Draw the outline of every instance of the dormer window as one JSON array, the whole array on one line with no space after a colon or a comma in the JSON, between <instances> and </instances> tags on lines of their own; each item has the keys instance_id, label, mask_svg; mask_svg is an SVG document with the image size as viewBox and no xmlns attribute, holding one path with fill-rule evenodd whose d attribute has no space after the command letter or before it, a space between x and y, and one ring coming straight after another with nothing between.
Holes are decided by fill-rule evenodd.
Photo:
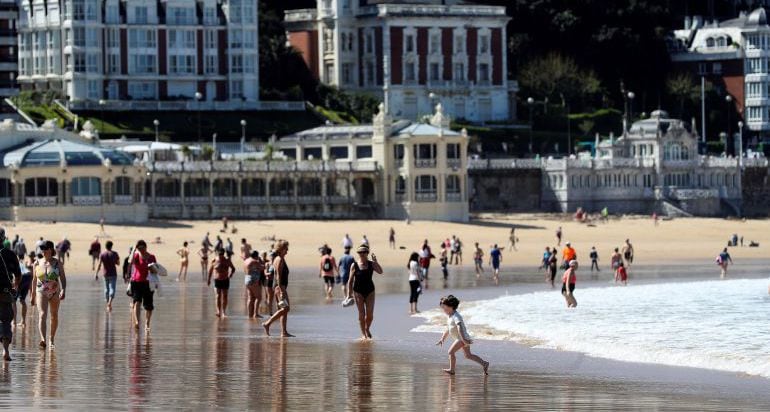
<instances>
[{"instance_id":1,"label":"dormer window","mask_svg":"<svg viewBox=\"0 0 770 412\"><path fill-rule=\"evenodd\" d=\"M715 42L714 38L707 38L706 41L706 47L708 48L712 48L715 46Z\"/></svg>"}]
</instances>

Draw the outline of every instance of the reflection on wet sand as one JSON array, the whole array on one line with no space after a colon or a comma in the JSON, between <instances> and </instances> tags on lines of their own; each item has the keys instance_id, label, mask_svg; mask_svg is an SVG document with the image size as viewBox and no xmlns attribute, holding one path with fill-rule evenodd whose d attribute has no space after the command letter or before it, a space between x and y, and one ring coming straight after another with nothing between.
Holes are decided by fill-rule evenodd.
<instances>
[{"instance_id":1,"label":"reflection on wet sand","mask_svg":"<svg viewBox=\"0 0 770 412\"><path fill-rule=\"evenodd\" d=\"M615 383L603 380L527 373L494 367L488 379L461 359L457 377L444 376L441 371L447 358L444 351L435 350L427 353L406 343L396 348L383 342L387 337L387 324L380 325L382 341L360 342L334 334L308 337L312 325L329 320L323 311L332 308L299 306L295 320L300 337L290 339L266 338L258 322L249 322L241 313L240 298L231 310L232 318L215 320L212 290L195 283L166 289L157 301L152 333L131 330L127 298L118 299L112 314L104 313L100 286L75 279L66 305L62 305L62 326L55 352L36 348L37 331L17 331L13 346L14 362L0 370L0 408L70 409L87 410L121 409L260 410L367 410L385 408L396 411L548 409L552 410L643 409L715 410L738 407L742 402L710 400L703 396L676 394L651 384ZM298 300L312 301L320 289L312 283L312 294L294 293ZM352 328L355 322L353 312L344 312ZM746 404L756 408L758 404L746 399ZM234 287L233 296L239 296L240 290Z\"/></svg>"}]
</instances>

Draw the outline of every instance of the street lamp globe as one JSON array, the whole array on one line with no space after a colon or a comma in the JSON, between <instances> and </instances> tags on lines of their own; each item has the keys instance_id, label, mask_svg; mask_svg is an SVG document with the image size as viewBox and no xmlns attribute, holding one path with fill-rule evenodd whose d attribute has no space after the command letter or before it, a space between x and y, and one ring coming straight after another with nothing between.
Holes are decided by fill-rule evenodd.
<instances>
[{"instance_id":1,"label":"street lamp globe","mask_svg":"<svg viewBox=\"0 0 770 412\"><path fill-rule=\"evenodd\" d=\"M154 126L157 126L155 127L159 126L160 123L158 119L154 119L153 122Z\"/></svg>"},{"instance_id":2,"label":"street lamp globe","mask_svg":"<svg viewBox=\"0 0 770 412\"><path fill-rule=\"evenodd\" d=\"M731 95L727 94L729 95L725 96L725 101L728 103L732 102L733 99Z\"/></svg>"},{"instance_id":3,"label":"street lamp globe","mask_svg":"<svg viewBox=\"0 0 770 412\"><path fill-rule=\"evenodd\" d=\"M201 100L203 96L202 95L200 92L196 92L194 96L196 100Z\"/></svg>"},{"instance_id":4,"label":"street lamp globe","mask_svg":"<svg viewBox=\"0 0 770 412\"><path fill-rule=\"evenodd\" d=\"M247 124L246 120L241 119L243 120L240 121L240 125L245 127Z\"/></svg>"},{"instance_id":5,"label":"street lamp globe","mask_svg":"<svg viewBox=\"0 0 770 412\"><path fill-rule=\"evenodd\" d=\"M738 123L738 127L741 128L743 128L744 124L742 121L739 121Z\"/></svg>"},{"instance_id":6,"label":"street lamp globe","mask_svg":"<svg viewBox=\"0 0 770 412\"><path fill-rule=\"evenodd\" d=\"M98 102L99 105L102 106L106 104L106 101L102 99L101 98Z\"/></svg>"},{"instance_id":7,"label":"street lamp globe","mask_svg":"<svg viewBox=\"0 0 770 412\"><path fill-rule=\"evenodd\" d=\"M429 92L429 97L431 100L435 100L436 96L436 94L432 92L430 94Z\"/></svg>"},{"instance_id":8,"label":"street lamp globe","mask_svg":"<svg viewBox=\"0 0 770 412\"><path fill-rule=\"evenodd\" d=\"M628 99L634 100L635 96L634 92L630 91L627 94Z\"/></svg>"},{"instance_id":9,"label":"street lamp globe","mask_svg":"<svg viewBox=\"0 0 770 412\"><path fill-rule=\"evenodd\" d=\"M531 105L532 104L534 104L535 100L531 97L530 96L527 100L527 103Z\"/></svg>"}]
</instances>

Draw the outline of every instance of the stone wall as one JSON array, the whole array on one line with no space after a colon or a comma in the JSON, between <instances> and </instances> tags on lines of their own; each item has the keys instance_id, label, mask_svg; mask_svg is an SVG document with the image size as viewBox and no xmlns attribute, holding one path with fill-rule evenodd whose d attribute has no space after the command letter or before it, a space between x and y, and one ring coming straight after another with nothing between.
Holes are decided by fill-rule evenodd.
<instances>
[{"instance_id":1,"label":"stone wall","mask_svg":"<svg viewBox=\"0 0 770 412\"><path fill-rule=\"evenodd\" d=\"M508 212L532 212L541 210L542 172L540 168L534 169L469 170L469 188L470 208L471 212L503 211Z\"/></svg>"},{"instance_id":2,"label":"stone wall","mask_svg":"<svg viewBox=\"0 0 770 412\"><path fill-rule=\"evenodd\" d=\"M744 216L751 217L766 217L770 216L770 169L763 167L749 167L744 170L742 177L743 202L742 207Z\"/></svg>"}]
</instances>

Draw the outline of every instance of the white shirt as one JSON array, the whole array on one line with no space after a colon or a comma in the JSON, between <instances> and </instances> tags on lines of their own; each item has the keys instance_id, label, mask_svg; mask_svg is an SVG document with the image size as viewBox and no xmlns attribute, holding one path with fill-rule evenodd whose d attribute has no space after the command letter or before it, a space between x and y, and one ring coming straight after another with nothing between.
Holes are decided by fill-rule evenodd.
<instances>
[{"instance_id":1,"label":"white shirt","mask_svg":"<svg viewBox=\"0 0 770 412\"><path fill-rule=\"evenodd\" d=\"M352 239L351 239L348 237L344 237L342 242L343 248L352 248L353 244Z\"/></svg>"},{"instance_id":2,"label":"white shirt","mask_svg":"<svg viewBox=\"0 0 770 412\"><path fill-rule=\"evenodd\" d=\"M363 245L367 245L368 247L369 243L368 238L364 237L361 242Z\"/></svg>"},{"instance_id":3,"label":"white shirt","mask_svg":"<svg viewBox=\"0 0 770 412\"><path fill-rule=\"evenodd\" d=\"M418 280L420 280L421 270L419 265L417 261L410 261L409 266L409 281Z\"/></svg>"},{"instance_id":4,"label":"white shirt","mask_svg":"<svg viewBox=\"0 0 770 412\"><path fill-rule=\"evenodd\" d=\"M460 339L460 333L463 336L465 341L471 342L472 340L467 331L462 317L456 310L454 314L448 317L448 327L449 333L452 338L456 340Z\"/></svg>"}]
</instances>

